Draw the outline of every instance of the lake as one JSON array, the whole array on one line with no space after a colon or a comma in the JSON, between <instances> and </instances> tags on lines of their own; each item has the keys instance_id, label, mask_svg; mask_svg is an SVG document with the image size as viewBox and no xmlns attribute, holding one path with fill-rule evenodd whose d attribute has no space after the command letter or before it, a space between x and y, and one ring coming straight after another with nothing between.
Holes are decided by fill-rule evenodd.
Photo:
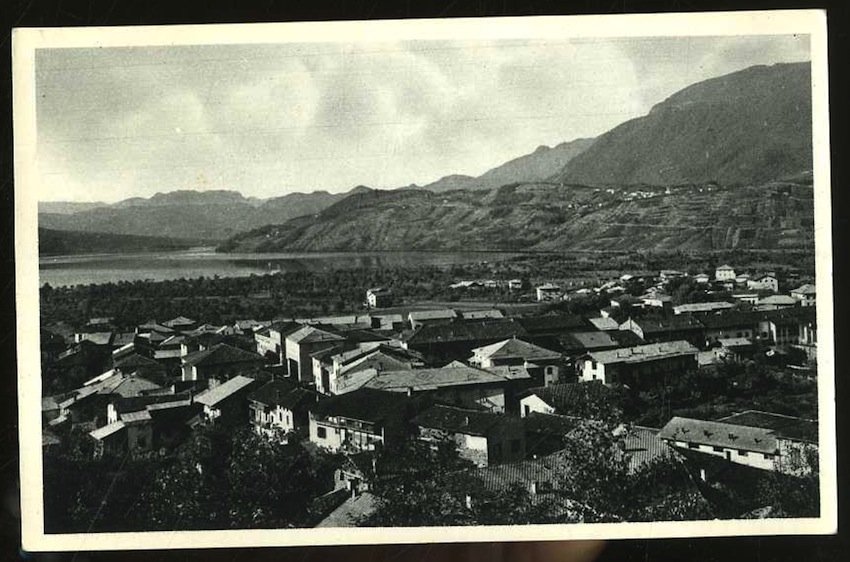
<instances>
[{"instance_id":1,"label":"lake","mask_svg":"<svg viewBox=\"0 0 850 562\"><path fill-rule=\"evenodd\" d=\"M179 251L115 254L44 256L39 259L40 284L48 283L53 287L87 284L145 280L159 281L183 278L212 277L236 277L285 271L317 271L343 269L430 265L450 265L503 260L519 254L492 252L397 252L222 254L214 252L211 247Z\"/></svg>"}]
</instances>

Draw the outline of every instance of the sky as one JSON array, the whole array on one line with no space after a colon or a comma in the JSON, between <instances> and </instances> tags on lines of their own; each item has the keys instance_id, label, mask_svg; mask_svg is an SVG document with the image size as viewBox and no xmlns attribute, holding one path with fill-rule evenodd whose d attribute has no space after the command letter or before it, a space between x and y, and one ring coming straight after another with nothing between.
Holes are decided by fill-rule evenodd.
<instances>
[{"instance_id":1,"label":"sky","mask_svg":"<svg viewBox=\"0 0 850 562\"><path fill-rule=\"evenodd\" d=\"M140 47L37 50L36 56L37 163L40 201L114 201L180 189L229 189L260 198L320 190L343 192L360 185L384 189L431 182L450 174L478 175L506 161L544 146L601 134L622 122L648 113L652 106L691 83L756 65L810 60L807 36L738 36L605 39L432 41Z\"/></svg>"}]
</instances>

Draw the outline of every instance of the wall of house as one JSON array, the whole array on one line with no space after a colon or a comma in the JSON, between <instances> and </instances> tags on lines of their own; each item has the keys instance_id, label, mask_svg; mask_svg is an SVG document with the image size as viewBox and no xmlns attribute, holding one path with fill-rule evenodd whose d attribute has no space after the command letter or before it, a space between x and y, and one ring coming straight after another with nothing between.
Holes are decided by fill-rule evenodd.
<instances>
[{"instance_id":1,"label":"wall of house","mask_svg":"<svg viewBox=\"0 0 850 562\"><path fill-rule=\"evenodd\" d=\"M732 327L706 329L705 338L708 343L712 343L720 339L726 339L738 337L749 338L753 338L758 335L754 326L736 326Z\"/></svg>"},{"instance_id":2,"label":"wall of house","mask_svg":"<svg viewBox=\"0 0 850 562\"><path fill-rule=\"evenodd\" d=\"M487 466L489 461L488 454L488 441L486 437L473 435L461 434L455 434L455 441L459 457L463 458L472 462L481 467Z\"/></svg>"},{"instance_id":3,"label":"wall of house","mask_svg":"<svg viewBox=\"0 0 850 562\"><path fill-rule=\"evenodd\" d=\"M664 440L670 445L680 448L724 458L729 461L735 463L765 470L775 470L776 455L771 454L767 456L760 452L750 451L720 446L715 446L678 441Z\"/></svg>"},{"instance_id":4,"label":"wall of house","mask_svg":"<svg viewBox=\"0 0 850 562\"><path fill-rule=\"evenodd\" d=\"M320 420L315 418L311 415L309 422L309 440L319 446L335 452L340 450L345 446L358 450L372 450L384 440L383 433L379 433L380 429L370 427L357 428L343 420L324 419ZM325 435L320 435L323 430Z\"/></svg>"},{"instance_id":5,"label":"wall of house","mask_svg":"<svg viewBox=\"0 0 850 562\"><path fill-rule=\"evenodd\" d=\"M589 382L597 380L607 383L605 376L605 364L601 363L589 358L579 361L579 378L580 382Z\"/></svg>"},{"instance_id":6,"label":"wall of house","mask_svg":"<svg viewBox=\"0 0 850 562\"><path fill-rule=\"evenodd\" d=\"M584 360L581 365L580 380L584 382L599 380L605 384L620 383L634 386L651 383L653 378L662 376L669 373L674 373L697 368L698 364L696 353L643 361L638 363L615 363L605 364L588 359Z\"/></svg>"},{"instance_id":7,"label":"wall of house","mask_svg":"<svg viewBox=\"0 0 850 562\"><path fill-rule=\"evenodd\" d=\"M537 396L532 394L520 400L520 413L521 417L525 417L531 413L536 412L546 414L554 414L556 410Z\"/></svg>"},{"instance_id":8,"label":"wall of house","mask_svg":"<svg viewBox=\"0 0 850 562\"><path fill-rule=\"evenodd\" d=\"M483 407L492 412L499 413L504 413L506 404L504 389L500 386L482 385L472 385L468 386L458 386L442 388L427 392L438 399L442 399L450 403L471 408Z\"/></svg>"}]
</instances>

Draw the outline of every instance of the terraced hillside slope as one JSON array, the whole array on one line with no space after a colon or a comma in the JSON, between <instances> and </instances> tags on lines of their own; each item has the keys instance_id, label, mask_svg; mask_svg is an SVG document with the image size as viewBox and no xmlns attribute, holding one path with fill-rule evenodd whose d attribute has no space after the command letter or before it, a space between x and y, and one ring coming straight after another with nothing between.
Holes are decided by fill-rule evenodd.
<instances>
[{"instance_id":1,"label":"terraced hillside slope","mask_svg":"<svg viewBox=\"0 0 850 562\"><path fill-rule=\"evenodd\" d=\"M526 250L533 251L592 250L687 249L691 250L811 248L813 244L813 191L809 175L762 185L723 187L714 184L612 189L542 183L514 185L483 191L460 190L439 194L423 190L377 191L350 196L314 216L297 218L281 225L264 227L232 238L220 246L221 251L258 252L275 251L452 250Z\"/></svg>"}]
</instances>

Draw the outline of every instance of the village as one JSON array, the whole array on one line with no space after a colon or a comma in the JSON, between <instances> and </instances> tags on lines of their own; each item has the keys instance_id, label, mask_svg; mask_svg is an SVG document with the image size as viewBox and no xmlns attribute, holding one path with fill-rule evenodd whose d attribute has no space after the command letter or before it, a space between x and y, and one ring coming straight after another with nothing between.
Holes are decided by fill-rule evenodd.
<instances>
[{"instance_id":1,"label":"village","mask_svg":"<svg viewBox=\"0 0 850 562\"><path fill-rule=\"evenodd\" d=\"M600 422L620 443L618 457L630 475L662 458L685 467L695 494L710 502L717 483L731 486L774 474L803 479L817 473L818 412L793 416L778 406L768 410L746 399L722 404L721 395L705 391L689 402L689 416L670 404L669 389L687 380L716 379L721 368L749 374L753 365L769 368L800 385L817 388L816 290L812 282L789 286L773 272L740 273L728 264L708 273L667 270L627 273L591 286L563 287L553 280L530 287L525 279L457 279L449 288L469 294L497 286L533 294L535 302L516 307L480 306L466 299L460 307L425 308L387 287L364 287L362 308L349 314L304 318L247 319L216 326L197 318L148 319L132 327L114 325L113 318L94 318L72 330L42 325L42 370L82 377L84 384L42 397L44 462L75 435L83 435L91 459L114 457L127 461L175 454L197 432L209 427L231 432L246 428L273 445L298 445L334 458L333 476L316 489L302 491L309 499L325 498L316 527L358 526L381 506L374 489L388 478L375 459L410 442L436 453L448 446L491 494L518 487L534 502L555 497L564 479L562 458L571 454L564 441L584 424ZM551 306L592 295L605 305L591 314L573 314ZM682 283L701 295L679 303ZM575 507L569 498L555 509L554 520ZM750 383L736 379L728 383L730 396ZM464 506L472 510L477 497L470 488ZM640 404L660 408L650 418Z\"/></svg>"}]
</instances>

